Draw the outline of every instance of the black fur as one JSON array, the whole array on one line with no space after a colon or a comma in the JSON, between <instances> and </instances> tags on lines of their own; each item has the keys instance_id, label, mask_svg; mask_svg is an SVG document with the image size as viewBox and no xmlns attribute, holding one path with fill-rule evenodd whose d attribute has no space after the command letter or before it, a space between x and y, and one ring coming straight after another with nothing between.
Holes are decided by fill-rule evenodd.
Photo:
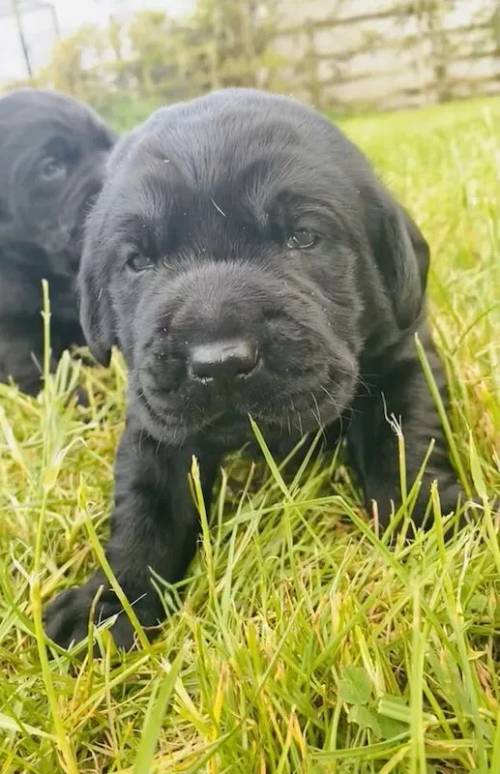
<instances>
[{"instance_id":1,"label":"black fur","mask_svg":"<svg viewBox=\"0 0 500 774\"><path fill-rule=\"evenodd\" d=\"M70 344L83 344L84 340L79 322L76 281L82 245L82 226L92 199L100 191L105 163L114 139L112 133L90 109L71 98L50 91L22 89L0 99L0 177L2 184L0 195L0 382L13 378L25 392L36 393L40 387L40 365L42 356L41 279L48 279L52 306L51 344L54 362Z\"/></svg>"},{"instance_id":2,"label":"black fur","mask_svg":"<svg viewBox=\"0 0 500 774\"><path fill-rule=\"evenodd\" d=\"M419 230L373 174L367 161L339 130L315 112L287 98L243 90L228 90L160 111L120 143L112 158L107 181L89 223L80 276L83 326L95 356L106 363L113 343L122 348L129 367L128 419L116 462L116 499L107 558L143 624L152 625L162 618L162 606L150 583L150 568L170 582L182 578L195 550L200 525L188 489L187 476L193 453L199 460L207 500L222 455L250 438L248 414L252 414L273 449L289 449L301 435L323 426L328 437L337 440L342 426L369 505L375 497L383 524L401 499L396 437L386 417L400 417L406 438L408 482L412 483L432 438L437 440L414 514L417 524L423 519L431 480L439 480L444 511L454 509L458 492L439 423L416 356L413 334L418 331L442 385L443 380L426 326L424 297L430 250ZM98 573L84 587L64 592L47 610L48 634L63 645L85 635L91 601L104 578ZM200 377L200 358L220 342L243 342L251 356L239 364L240 374L224 379ZM132 644L133 632L124 614L113 629L117 642L127 648ZM97 612L106 616L120 609L113 592L105 591Z\"/></svg>"}]
</instances>

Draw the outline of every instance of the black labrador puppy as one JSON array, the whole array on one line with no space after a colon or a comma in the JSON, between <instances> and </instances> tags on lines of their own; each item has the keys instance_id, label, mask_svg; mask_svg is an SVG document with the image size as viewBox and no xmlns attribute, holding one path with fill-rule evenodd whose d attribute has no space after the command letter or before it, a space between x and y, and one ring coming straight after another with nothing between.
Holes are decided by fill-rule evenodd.
<instances>
[{"instance_id":1,"label":"black labrador puppy","mask_svg":"<svg viewBox=\"0 0 500 774\"><path fill-rule=\"evenodd\" d=\"M41 279L49 280L52 309L51 344L54 360L72 344L84 344L84 338L80 327L75 286L82 246L82 226L89 207L101 187L105 163L115 137L93 111L75 100L54 92L22 88L0 99L0 178L2 182L0 193L0 382L13 378L24 391L35 394L40 389L40 365L43 348L41 309Z\"/></svg>"},{"instance_id":2,"label":"black labrador puppy","mask_svg":"<svg viewBox=\"0 0 500 774\"><path fill-rule=\"evenodd\" d=\"M163 616L162 604L151 584L151 569L170 582L181 580L195 551L200 525L187 484L193 454L197 456L207 500L223 454L250 438L249 414L256 420L272 449L289 450L299 437L322 427L333 441L342 427L368 503L375 499L384 525L401 499L396 436L388 418L400 418L406 440L407 479L412 484L433 437L436 441L413 516L418 525L424 517L431 481L438 479L444 512L454 509L459 492L440 425L415 352L414 333L424 342L440 385L444 381L430 341L425 315L425 291L430 251L418 228L377 179L363 156L326 118L292 100L251 90L226 90L183 104L161 109L120 143L112 157L106 182L89 222L80 275L83 327L95 358L106 364L114 343L122 349L129 367L129 398L126 428L117 454L115 506L107 555L120 584L144 626L154 626ZM64 591L46 611L47 632L62 646L85 636L92 601L101 584L105 587L96 608L99 619L117 613L121 607L101 572L81 587ZM117 644L129 648L133 642L133 631L124 613L112 627Z\"/></svg>"}]
</instances>

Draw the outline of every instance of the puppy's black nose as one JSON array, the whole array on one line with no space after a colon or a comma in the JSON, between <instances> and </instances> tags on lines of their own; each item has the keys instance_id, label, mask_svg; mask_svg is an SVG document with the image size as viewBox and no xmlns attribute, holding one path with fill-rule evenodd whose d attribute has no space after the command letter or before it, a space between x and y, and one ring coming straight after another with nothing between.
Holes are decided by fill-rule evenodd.
<instances>
[{"instance_id":1,"label":"puppy's black nose","mask_svg":"<svg viewBox=\"0 0 500 774\"><path fill-rule=\"evenodd\" d=\"M189 353L189 360L190 370L193 377L202 380L214 379L225 380L230 380L247 375L255 368L258 358L258 351L256 346L250 341L243 339L232 339L212 342L193 346Z\"/></svg>"}]
</instances>

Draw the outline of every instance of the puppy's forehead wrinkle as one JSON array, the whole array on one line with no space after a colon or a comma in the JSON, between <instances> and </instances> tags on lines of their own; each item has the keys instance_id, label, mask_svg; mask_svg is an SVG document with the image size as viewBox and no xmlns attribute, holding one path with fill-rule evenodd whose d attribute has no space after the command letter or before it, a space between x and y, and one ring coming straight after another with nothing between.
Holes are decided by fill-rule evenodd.
<instances>
[{"instance_id":1,"label":"puppy's forehead wrinkle","mask_svg":"<svg viewBox=\"0 0 500 774\"><path fill-rule=\"evenodd\" d=\"M170 223L176 228L181 243L186 239L201 246L205 243L208 251L211 239L205 240L208 234L215 238L222 224L233 229L231 245L237 249L239 240L247 241L253 234L247 229L253 225L265 230L271 222L283 221L292 224L304 217L319 225L323 221L326 228L334 226L337 233L345 229L346 221L357 221L359 214L350 206L342 190L336 190L329 177L311 182L295 170L293 161L287 165L271 166L241 170L233 182L223 178L215 178L213 185L204 188L189 186L177 177L174 181L168 181L159 176L156 169L152 175L142 174L126 188L119 186L113 198L118 207L113 207L110 228L131 229L139 223L158 239L167 231Z\"/></svg>"},{"instance_id":2,"label":"puppy's forehead wrinkle","mask_svg":"<svg viewBox=\"0 0 500 774\"><path fill-rule=\"evenodd\" d=\"M355 236L359 231L360 212L357 201L350 192L350 181L341 179L335 169L326 169L324 164L312 163L295 153L288 154L282 150L261 154L256 158L228 158L227 151L221 161L214 161L209 150L183 164L170 149L163 149L160 156L167 154L170 160L168 165L157 163L152 156L134 155L118 177L115 198L128 208L133 200L136 210L153 229L155 221L164 225L167 219L175 223L181 236L188 236L188 220L190 239L204 239L198 230L201 223L205 229L218 226L212 215L239 225L241 239L249 238L243 226L253 224L265 230L276 217L290 222L309 217L316 223L324 219L326 228L331 224L337 233L350 230ZM134 180L134 170L137 163L137 174Z\"/></svg>"},{"instance_id":3,"label":"puppy's forehead wrinkle","mask_svg":"<svg viewBox=\"0 0 500 774\"><path fill-rule=\"evenodd\" d=\"M201 112L189 113L182 119L164 124L157 121L145 123L143 136L138 138L128 153L122 154L122 158L134 159L147 163L149 158L154 163L168 161L168 166L172 165L185 182L195 187L210 188L216 183L215 177L220 169L229 179L238 173L248 157L257 158L263 154L270 158L279 156L280 151L291 152L300 148L301 142L296 127L288 121L274 115L257 120L251 110L228 113L224 115Z\"/></svg>"},{"instance_id":4,"label":"puppy's forehead wrinkle","mask_svg":"<svg viewBox=\"0 0 500 774\"><path fill-rule=\"evenodd\" d=\"M353 245L359 230L360 212L359 197L353 195L356 183L347 172L343 152L334 150L338 139L331 125L301 105L274 97L269 99L253 93L234 91L234 101L214 95L206 99L160 110L125 142L115 155L119 173L115 181L116 195L126 189L129 199L134 199L141 214L160 233L168 220L178 229L180 241L188 239L201 246L206 239L204 234L219 227L212 215L240 225L241 238L245 240L251 235L244 233L243 224L254 224L264 230L276 215L289 222L303 218L325 219L325 228L334 223L335 232L348 231Z\"/></svg>"}]
</instances>

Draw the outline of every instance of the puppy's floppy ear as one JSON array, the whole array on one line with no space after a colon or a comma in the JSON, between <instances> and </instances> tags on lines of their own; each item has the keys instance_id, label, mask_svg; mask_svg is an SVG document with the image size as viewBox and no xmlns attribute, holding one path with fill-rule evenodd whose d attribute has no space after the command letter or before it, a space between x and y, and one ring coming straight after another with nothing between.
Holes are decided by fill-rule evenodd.
<instances>
[{"instance_id":1,"label":"puppy's floppy ear","mask_svg":"<svg viewBox=\"0 0 500 774\"><path fill-rule=\"evenodd\" d=\"M112 298L109 289L109 268L105 259L105 228L109 212L110 202L114 201L111 194L106 194L106 183L116 172L139 130L133 130L130 134L118 140L107 160L104 187L86 221L84 244L78 280L80 299L80 321L88 345L95 359L105 367L109 364L112 346L118 343Z\"/></svg>"},{"instance_id":2,"label":"puppy's floppy ear","mask_svg":"<svg viewBox=\"0 0 500 774\"><path fill-rule=\"evenodd\" d=\"M112 303L107 285L108 281L104 267L98 261L99 251L94 249L93 240L87 237L78 279L80 298L80 322L91 353L100 364L107 366L110 360L112 347L115 342L115 327Z\"/></svg>"},{"instance_id":3,"label":"puppy's floppy ear","mask_svg":"<svg viewBox=\"0 0 500 774\"><path fill-rule=\"evenodd\" d=\"M403 209L391 200L383 189L375 204L368 212L368 235L377 266L382 276L386 290L390 298L398 327L402 330L410 327L418 317L423 306L430 255L428 244L415 223Z\"/></svg>"}]
</instances>

